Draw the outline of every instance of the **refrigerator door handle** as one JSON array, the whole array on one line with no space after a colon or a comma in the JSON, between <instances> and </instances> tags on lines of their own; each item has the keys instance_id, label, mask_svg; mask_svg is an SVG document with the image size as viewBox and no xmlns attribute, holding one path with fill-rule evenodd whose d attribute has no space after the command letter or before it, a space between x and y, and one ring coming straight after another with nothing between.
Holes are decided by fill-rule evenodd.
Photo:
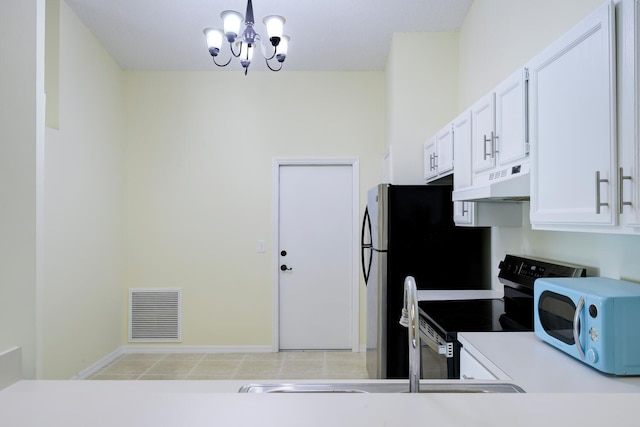
<instances>
[{"instance_id":1,"label":"refrigerator door handle","mask_svg":"<svg viewBox=\"0 0 640 427\"><path fill-rule=\"evenodd\" d=\"M361 255L362 269L365 282L365 285L368 285L368 282L372 260L373 250L373 243L364 243L365 236L365 232L368 228L369 233L369 237L371 237L371 224L370 217L368 212L368 208L365 208L365 211L363 219L361 238ZM365 264L365 250L369 249L369 262Z\"/></svg>"}]
</instances>

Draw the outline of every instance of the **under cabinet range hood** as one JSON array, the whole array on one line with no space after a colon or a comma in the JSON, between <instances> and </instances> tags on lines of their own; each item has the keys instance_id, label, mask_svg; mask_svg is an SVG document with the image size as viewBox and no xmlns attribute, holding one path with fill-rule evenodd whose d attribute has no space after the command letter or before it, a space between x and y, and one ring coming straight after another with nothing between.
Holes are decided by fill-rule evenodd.
<instances>
[{"instance_id":1,"label":"under cabinet range hood","mask_svg":"<svg viewBox=\"0 0 640 427\"><path fill-rule=\"evenodd\" d=\"M453 191L452 201L458 201L499 202L509 202L528 201L530 198L530 178L529 180L530 165L528 161L523 163L495 169L474 175L472 185L468 187Z\"/></svg>"}]
</instances>

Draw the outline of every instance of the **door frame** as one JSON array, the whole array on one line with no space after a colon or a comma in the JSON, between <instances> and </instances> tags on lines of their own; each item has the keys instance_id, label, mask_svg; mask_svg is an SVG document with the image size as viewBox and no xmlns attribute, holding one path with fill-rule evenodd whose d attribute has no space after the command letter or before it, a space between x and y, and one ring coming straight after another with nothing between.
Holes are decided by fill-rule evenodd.
<instances>
[{"instance_id":1,"label":"door frame","mask_svg":"<svg viewBox=\"0 0 640 427\"><path fill-rule=\"evenodd\" d=\"M280 275L277 266L279 262L279 256L278 251L279 247L280 181L280 167L285 166L350 166L352 173L352 253L351 262L352 266L351 289L351 347L353 352L359 352L360 327L359 299L360 301L358 260L359 248L359 208L360 204L359 177L359 158L274 158L272 162L272 190L273 256L272 264L273 270L273 300L272 329L272 349L275 353L279 350L279 281Z\"/></svg>"}]
</instances>

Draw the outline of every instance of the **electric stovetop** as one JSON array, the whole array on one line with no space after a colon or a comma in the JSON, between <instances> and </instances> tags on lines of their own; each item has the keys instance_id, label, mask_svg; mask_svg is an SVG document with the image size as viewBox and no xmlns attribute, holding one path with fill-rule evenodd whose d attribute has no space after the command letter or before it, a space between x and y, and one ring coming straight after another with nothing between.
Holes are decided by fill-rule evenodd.
<instances>
[{"instance_id":1,"label":"electric stovetop","mask_svg":"<svg viewBox=\"0 0 640 427\"><path fill-rule=\"evenodd\" d=\"M546 260L506 255L504 260L499 264L500 272L498 278L504 286L504 298L490 298L447 300L437 300L419 301L419 314L435 332L448 341L457 339L457 332L491 332L514 331L533 331L533 286L536 279L542 277L578 277L587 275L585 267L559 264Z\"/></svg>"},{"instance_id":2,"label":"electric stovetop","mask_svg":"<svg viewBox=\"0 0 640 427\"><path fill-rule=\"evenodd\" d=\"M484 332L517 331L526 331L531 329L517 323L505 315L505 305L503 299L479 299L475 300L433 301L419 301L420 316L426 318L429 324L445 339L455 339L456 332Z\"/></svg>"}]
</instances>

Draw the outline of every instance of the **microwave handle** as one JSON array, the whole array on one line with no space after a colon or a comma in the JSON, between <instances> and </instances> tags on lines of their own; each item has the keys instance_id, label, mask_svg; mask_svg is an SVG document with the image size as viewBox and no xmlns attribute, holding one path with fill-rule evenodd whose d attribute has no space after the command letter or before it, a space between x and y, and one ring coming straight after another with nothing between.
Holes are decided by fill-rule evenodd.
<instances>
[{"instance_id":1,"label":"microwave handle","mask_svg":"<svg viewBox=\"0 0 640 427\"><path fill-rule=\"evenodd\" d=\"M575 311L573 321L573 337L580 357L583 361L585 359L585 355L580 342L579 329L580 313L584 305L585 301L583 296L581 296Z\"/></svg>"}]
</instances>

